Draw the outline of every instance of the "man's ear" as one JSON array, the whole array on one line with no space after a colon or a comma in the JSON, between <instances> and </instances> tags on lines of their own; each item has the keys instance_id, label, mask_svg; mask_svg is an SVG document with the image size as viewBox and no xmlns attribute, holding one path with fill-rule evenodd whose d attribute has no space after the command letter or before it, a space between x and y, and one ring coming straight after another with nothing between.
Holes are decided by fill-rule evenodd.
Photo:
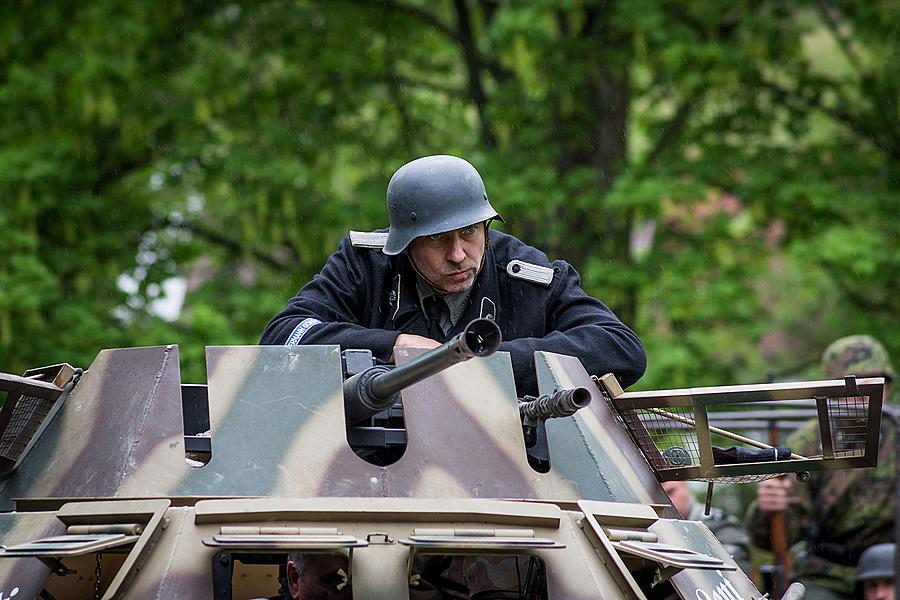
<instances>
[{"instance_id":1,"label":"man's ear","mask_svg":"<svg viewBox=\"0 0 900 600\"><path fill-rule=\"evenodd\" d=\"M287 563L287 573L288 591L291 599L299 599L300 589L300 585L299 576L293 562L289 560Z\"/></svg>"}]
</instances>

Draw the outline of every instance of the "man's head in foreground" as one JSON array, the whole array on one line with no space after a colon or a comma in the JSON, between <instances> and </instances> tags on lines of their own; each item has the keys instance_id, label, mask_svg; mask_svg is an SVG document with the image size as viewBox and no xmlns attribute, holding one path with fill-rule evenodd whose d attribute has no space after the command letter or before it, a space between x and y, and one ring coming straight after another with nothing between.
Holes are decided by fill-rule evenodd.
<instances>
[{"instance_id":1,"label":"man's head in foreground","mask_svg":"<svg viewBox=\"0 0 900 600\"><path fill-rule=\"evenodd\" d=\"M871 546L864 551L860 557L857 569L857 580L862 590L864 600L895 600L895 567L896 545L892 543L883 543Z\"/></svg>"},{"instance_id":2,"label":"man's head in foreground","mask_svg":"<svg viewBox=\"0 0 900 600\"><path fill-rule=\"evenodd\" d=\"M306 554L295 552L288 555L287 566L287 584L289 595L292 600L349 600L352 596L351 588L348 584L349 570L348 560L345 556L328 554Z\"/></svg>"},{"instance_id":3,"label":"man's head in foreground","mask_svg":"<svg viewBox=\"0 0 900 600\"><path fill-rule=\"evenodd\" d=\"M475 168L463 159L445 155L422 157L404 165L394 174L389 183L387 193L387 204L390 221L389 233L383 252L391 256L406 252L416 272L439 294L449 294L464 291L471 287L482 267L487 241L487 228L490 220L500 217L490 204L482 179Z\"/></svg>"}]
</instances>

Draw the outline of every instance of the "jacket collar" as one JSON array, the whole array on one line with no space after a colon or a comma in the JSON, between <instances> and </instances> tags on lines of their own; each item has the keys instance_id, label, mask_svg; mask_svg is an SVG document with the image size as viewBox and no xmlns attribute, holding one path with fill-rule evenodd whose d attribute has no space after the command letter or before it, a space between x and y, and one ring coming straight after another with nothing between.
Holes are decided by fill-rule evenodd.
<instances>
[{"instance_id":1,"label":"jacket collar","mask_svg":"<svg viewBox=\"0 0 900 600\"><path fill-rule=\"evenodd\" d=\"M499 288L495 257L492 245L488 244L485 253L484 264L475 281L466 306L460 319L451 330L448 338L462 330L471 320L480 317L497 319L499 306L497 297ZM395 273L391 286L391 299L390 308L392 312L391 322L396 327L402 327L418 318L424 320L416 288L416 274L405 253L392 257L395 269L391 270Z\"/></svg>"},{"instance_id":2,"label":"jacket collar","mask_svg":"<svg viewBox=\"0 0 900 600\"><path fill-rule=\"evenodd\" d=\"M391 300L390 307L392 314L391 322L396 326L406 324L417 313L421 313L416 286L416 275L405 253L391 258L394 265L390 296Z\"/></svg>"},{"instance_id":3,"label":"jacket collar","mask_svg":"<svg viewBox=\"0 0 900 600\"><path fill-rule=\"evenodd\" d=\"M464 327L471 320L479 317L490 318L496 320L499 307L499 303L497 298L499 287L494 251L492 246L489 242L485 251L483 266L473 286L468 305L458 324Z\"/></svg>"}]
</instances>

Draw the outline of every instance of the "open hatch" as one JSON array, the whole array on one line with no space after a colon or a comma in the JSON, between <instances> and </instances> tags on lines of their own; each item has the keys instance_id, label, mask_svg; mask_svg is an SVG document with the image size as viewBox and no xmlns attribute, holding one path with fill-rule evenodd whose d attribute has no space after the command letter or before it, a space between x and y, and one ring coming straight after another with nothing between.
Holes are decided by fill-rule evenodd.
<instances>
[{"instance_id":1,"label":"open hatch","mask_svg":"<svg viewBox=\"0 0 900 600\"><path fill-rule=\"evenodd\" d=\"M407 565L407 573L411 598L417 598L419 594L439 593L443 597L499 598L523 598L539 600L548 598L546 566L541 557L535 554L535 550L564 549L565 545L553 539L536 537L533 529L494 528L415 528L409 538L398 540L402 544L410 547Z\"/></svg>"},{"instance_id":2,"label":"open hatch","mask_svg":"<svg viewBox=\"0 0 900 600\"><path fill-rule=\"evenodd\" d=\"M759 598L758 592L704 525L700 522L660 519L654 506L612 502L580 501L578 505L584 516L581 527L625 594L650 600L675 597L701 598L700 590L708 597L720 597L715 591L727 588L735 591L734 598Z\"/></svg>"},{"instance_id":3,"label":"open hatch","mask_svg":"<svg viewBox=\"0 0 900 600\"><path fill-rule=\"evenodd\" d=\"M165 499L146 500L92 501L66 503L57 511L56 516L65 528L65 534L39 538L0 549L0 559L35 558L49 566L50 571L41 593L58 599L90 597L108 599L122 597L141 557L159 531L166 510L171 502Z\"/></svg>"},{"instance_id":4,"label":"open hatch","mask_svg":"<svg viewBox=\"0 0 900 600\"><path fill-rule=\"evenodd\" d=\"M248 598L283 593L289 560L295 565L302 563L304 573L317 575L311 585L322 586L331 597L350 597L353 549L368 546L368 542L340 532L337 528L322 527L258 526L222 525L218 534L203 539L203 545L221 550L213 556L212 567L214 599Z\"/></svg>"}]
</instances>

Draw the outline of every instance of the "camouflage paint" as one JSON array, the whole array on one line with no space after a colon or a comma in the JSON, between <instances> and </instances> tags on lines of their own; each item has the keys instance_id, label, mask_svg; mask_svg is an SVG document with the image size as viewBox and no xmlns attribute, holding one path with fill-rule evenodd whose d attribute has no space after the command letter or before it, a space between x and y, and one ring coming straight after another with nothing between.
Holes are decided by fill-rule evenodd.
<instances>
[{"instance_id":1,"label":"camouflage paint","mask_svg":"<svg viewBox=\"0 0 900 600\"><path fill-rule=\"evenodd\" d=\"M15 472L1 483L2 510L11 510L14 497L115 497L126 487L130 495L165 495L169 473L184 466L180 394L180 380L177 346L102 351L74 389L55 418ZM160 444L166 448L165 453L153 452ZM147 460L151 455L155 458L151 465Z\"/></svg>"},{"instance_id":2,"label":"camouflage paint","mask_svg":"<svg viewBox=\"0 0 900 600\"><path fill-rule=\"evenodd\" d=\"M184 469L184 477L176 488L177 495L253 495L308 496L319 495L324 480L341 472L330 473L324 466L334 459L347 466L344 476L332 480L333 485L326 487L325 495L348 495L353 488L345 483L348 478L358 482L364 476L354 464L359 461L347 444L344 429L339 349L335 346L292 347L255 346L207 347L207 358L212 457L205 467Z\"/></svg>"},{"instance_id":3,"label":"camouflage paint","mask_svg":"<svg viewBox=\"0 0 900 600\"><path fill-rule=\"evenodd\" d=\"M547 424L548 442L550 446L551 470L555 477L570 481L576 487L577 499L589 499L669 505L669 500L652 471L633 441L618 421L599 390L576 358L552 353L535 352L535 360L541 394L551 393L556 390L583 387L591 391L592 403L571 418L549 420ZM597 490L597 482L603 482L605 489ZM674 510L669 516L678 518Z\"/></svg>"},{"instance_id":4,"label":"camouflage paint","mask_svg":"<svg viewBox=\"0 0 900 600\"><path fill-rule=\"evenodd\" d=\"M485 526L534 527L537 536L559 540L567 549L537 551L547 563L550 598L623 597L610 565L604 565L578 523L584 516L572 508L578 499L669 504L654 475L576 358L538 352L536 360L542 393L577 385L592 390L592 405L574 417L548 422L552 471L537 474L527 463L509 356L505 352L459 364L402 392L409 443L399 462L382 468L358 458L346 443L339 349L334 346L278 347L209 347L207 352L212 458L202 469L188 466L184 459L178 351L175 346L102 351L19 469L0 484L4 506L11 509L14 497L37 498L244 497L230 500L185 500L187 506L167 508L165 528L135 567L135 578L121 595L131 598L211 597L210 565L217 550L202 545L202 539L218 533L222 523L337 526L344 533L362 538L383 530L395 540L409 536L415 526ZM353 576L357 597L391 600L404 597L406 551L395 544L355 550ZM53 512L0 514L0 541L9 545L63 532L62 523ZM37 559L0 559L0 591L38 589L49 570ZM718 557L724 552L714 539L659 521L660 537ZM397 349L400 365L422 352ZM107 499L105 523L114 520L118 510ZM711 585L711 581L691 575L684 585ZM487 500L481 498L520 498L530 502Z\"/></svg>"},{"instance_id":5,"label":"camouflage paint","mask_svg":"<svg viewBox=\"0 0 900 600\"><path fill-rule=\"evenodd\" d=\"M10 513L0 514L0 538L5 546L25 543L38 538L61 535L65 533L65 525L51 512L37 512L35 513ZM43 587L43 583L50 571L49 567L37 559L24 557L26 558L7 558L0 561L0 598L10 598L14 590L18 588L18 598L36 598Z\"/></svg>"},{"instance_id":6,"label":"camouflage paint","mask_svg":"<svg viewBox=\"0 0 900 600\"><path fill-rule=\"evenodd\" d=\"M762 595L739 568L734 571L686 569L672 576L672 583L683 597L699 600L728 600L761 599ZM676 520L659 520L648 529L657 534L660 542L688 548L696 552L718 558L729 565L738 566L704 524L699 522Z\"/></svg>"},{"instance_id":7,"label":"camouflage paint","mask_svg":"<svg viewBox=\"0 0 900 600\"><path fill-rule=\"evenodd\" d=\"M385 532L394 544L374 544L354 550L351 568L351 577L356 596L368 600L402 600L407 597L406 571L409 548L396 542L408 537L416 527L533 528L536 536L557 540L566 545L566 549L535 551L547 564L549 593L552 599L586 600L606 596L598 591L609 588L611 580L608 570L594 559L593 547L587 543L576 522L581 515L549 504L491 500L383 499L337 498L201 500L193 509L169 509L177 512L153 555L131 587L128 598L212 597L207 568L217 550L200 545L202 538L215 535L223 525L232 524L312 526L326 524L345 534L364 539L372 532Z\"/></svg>"}]
</instances>

